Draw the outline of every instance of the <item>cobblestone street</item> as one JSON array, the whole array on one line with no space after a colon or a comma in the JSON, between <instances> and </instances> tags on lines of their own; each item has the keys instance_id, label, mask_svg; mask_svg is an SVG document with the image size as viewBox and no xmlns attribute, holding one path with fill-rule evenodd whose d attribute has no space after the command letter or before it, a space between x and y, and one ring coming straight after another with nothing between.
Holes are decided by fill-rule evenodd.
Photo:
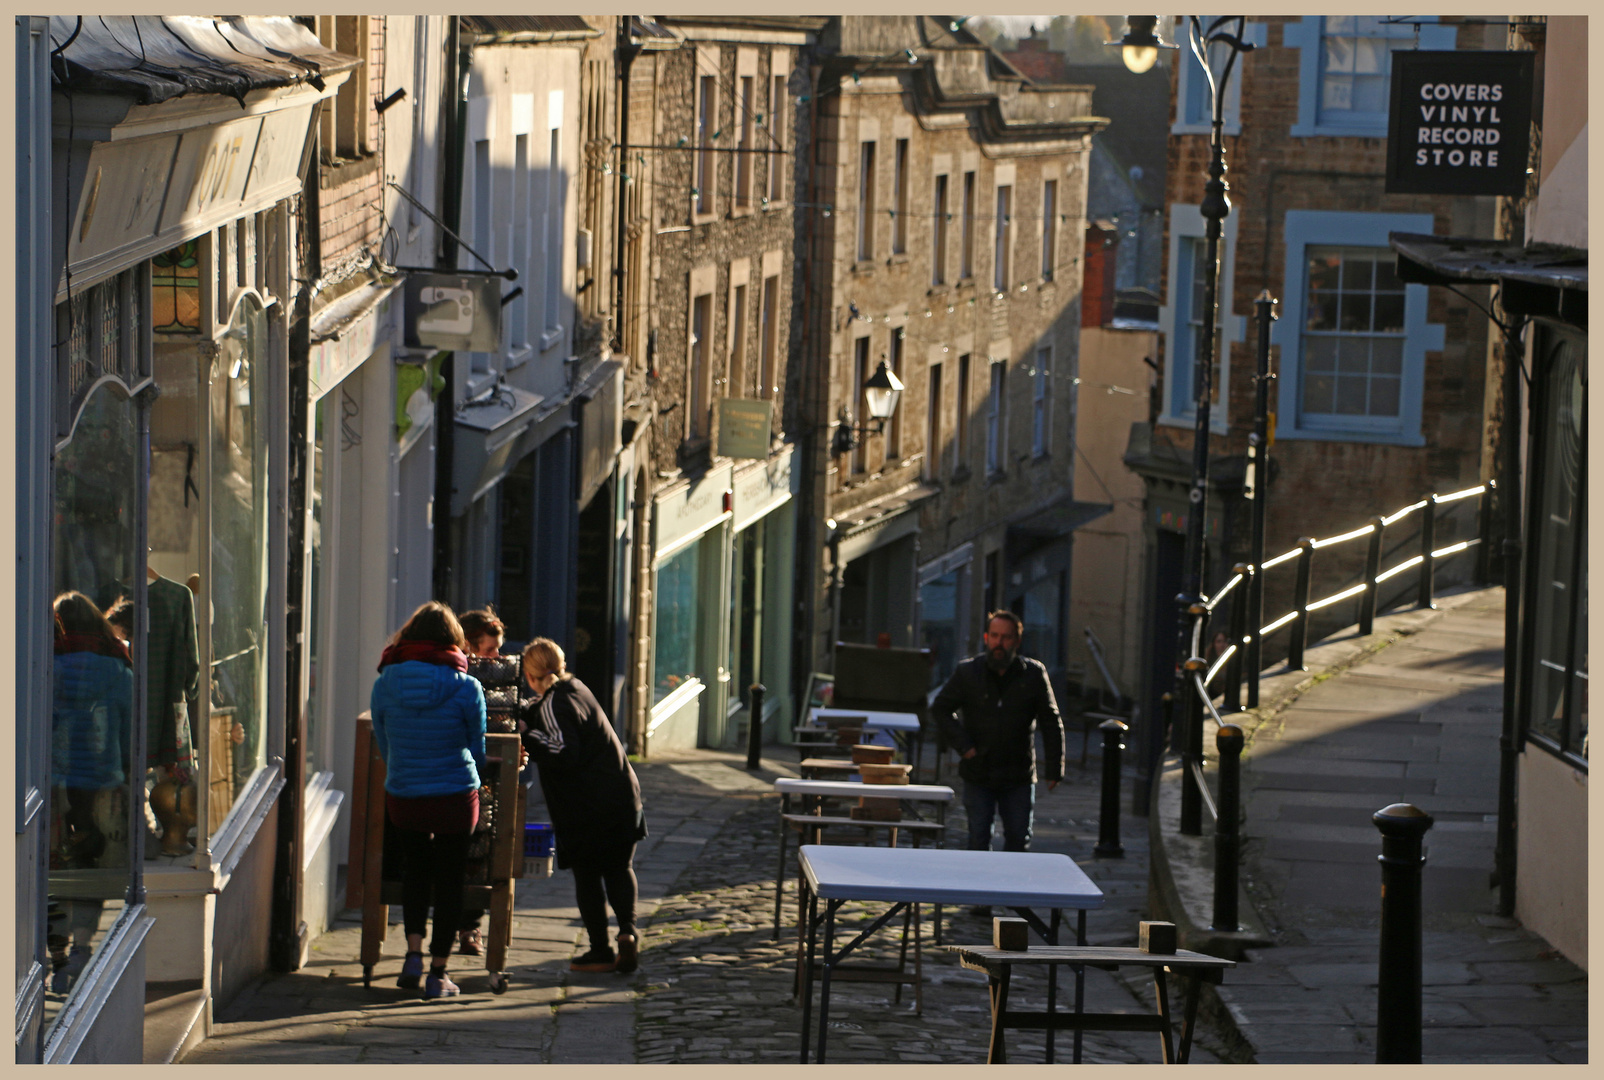
<instances>
[{"instance_id":1,"label":"cobblestone street","mask_svg":"<svg viewBox=\"0 0 1604 1080\"><path fill-rule=\"evenodd\" d=\"M633 976L569 973L568 960L584 947L568 873L520 881L509 958L511 989L493 997L478 963L454 956L451 970L465 992L458 1000L425 1004L393 988L402 948L398 925L391 928L372 988L363 988L358 962L360 927L353 911L313 943L311 960L300 972L267 978L216 1019L212 1036L182 1059L186 1063L720 1063L790 1063L798 1058L800 1015L791 991L795 967L795 863L789 856L787 907L779 941L772 939L777 805L771 779L794 772L794 755L779 746L757 776L745 772L737 755L705 751L638 765L652 830L636 861L641 883L642 968ZM926 913L923 1015L916 1015L910 986L896 1003L893 987L839 982L832 991L830 1062L979 1063L985 1061L990 1019L984 975L961 969L952 954L934 946ZM1097 832L1098 762L1077 770L1072 757L1066 784L1038 796L1034 850L1069 853L1104 890L1108 903L1088 916L1088 937L1093 944L1134 944L1146 897L1147 845L1144 819L1125 818L1123 859L1091 859ZM1097 1012L1151 1010L1151 981L1095 970L1086 973L1086 1007ZM1158 1062L1160 1045L1154 1035L1087 1033L1083 1051L1086 1062ZM944 943L989 943L990 924L963 911L944 910ZM1014 1007L1039 1009L1045 1002L1045 979L1015 976ZM1025 1032L1010 1035L1012 1061L1043 1061L1043 1035ZM1226 1053L1222 1036L1202 1022L1193 1061L1218 1062ZM859 954L870 961L895 959L897 921ZM966 829L961 805L955 803L948 819L948 844L960 845ZM884 905L848 904L842 912L847 923L870 920ZM1060 977L1059 1008L1072 1004L1073 978ZM1057 1059L1070 1060L1072 1036L1058 1035Z\"/></svg>"}]
</instances>

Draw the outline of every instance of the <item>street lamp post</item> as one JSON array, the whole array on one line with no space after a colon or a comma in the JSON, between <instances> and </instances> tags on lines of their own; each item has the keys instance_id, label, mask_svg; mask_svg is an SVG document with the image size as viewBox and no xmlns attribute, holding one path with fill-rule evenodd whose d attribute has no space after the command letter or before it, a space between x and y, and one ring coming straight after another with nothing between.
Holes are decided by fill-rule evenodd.
<instances>
[{"instance_id":1,"label":"street lamp post","mask_svg":"<svg viewBox=\"0 0 1604 1080\"><path fill-rule=\"evenodd\" d=\"M1182 591L1178 598L1177 701L1191 693L1179 663L1189 658L1190 607L1201 602L1206 552L1206 528L1212 374L1218 319L1219 251L1223 222L1230 212L1223 139L1226 92L1239 55L1254 48L1244 40L1245 16L1216 16L1205 29L1201 17L1188 15L1188 40L1208 86L1210 111L1210 157L1200 213L1205 220L1205 269L1201 334L1197 343L1193 385L1195 400L1194 462L1187 517L1187 554ZM1141 62L1151 67L1150 50L1166 47L1155 32L1156 16L1127 16L1127 33L1119 44L1128 67L1135 71ZM1183 773L1183 813L1187 804L1201 799L1187 769ZM1211 48L1217 44L1228 48L1217 73L1211 58ZM1187 746L1187 753L1201 756L1202 747Z\"/></svg>"}]
</instances>

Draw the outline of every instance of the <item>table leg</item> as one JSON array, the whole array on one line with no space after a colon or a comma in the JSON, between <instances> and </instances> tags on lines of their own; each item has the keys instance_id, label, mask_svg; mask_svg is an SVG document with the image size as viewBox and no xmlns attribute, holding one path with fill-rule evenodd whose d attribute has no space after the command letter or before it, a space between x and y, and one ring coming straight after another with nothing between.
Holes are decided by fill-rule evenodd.
<instances>
[{"instance_id":1,"label":"table leg","mask_svg":"<svg viewBox=\"0 0 1604 1080\"><path fill-rule=\"evenodd\" d=\"M1048 965L1049 983L1047 993L1047 1009L1050 1025L1052 1017L1056 1012L1057 978L1058 964ZM1050 931L1047 940L1049 945L1057 945L1062 911L1056 908L1051 910ZM1045 1062L1051 1064L1055 1062L1055 1030L1049 1025L1045 1033Z\"/></svg>"},{"instance_id":2,"label":"table leg","mask_svg":"<svg viewBox=\"0 0 1604 1080\"><path fill-rule=\"evenodd\" d=\"M1202 981L1199 977L1194 976L1186 979L1186 999L1184 1007L1184 1017L1178 1059L1180 1063L1188 1063L1195 1025L1195 1021Z\"/></svg>"},{"instance_id":3,"label":"table leg","mask_svg":"<svg viewBox=\"0 0 1604 1080\"><path fill-rule=\"evenodd\" d=\"M1076 965L1075 970L1075 1011L1078 1017L1083 1011L1084 1001L1085 965ZM1086 946L1086 909L1078 909L1077 917L1076 943L1080 946ZM1076 1064L1081 1064L1084 1032L1078 1029L1074 1032L1072 1061Z\"/></svg>"},{"instance_id":4,"label":"table leg","mask_svg":"<svg viewBox=\"0 0 1604 1080\"><path fill-rule=\"evenodd\" d=\"M917 905L909 904L904 909L904 921L900 938L899 951L898 973L899 977L905 974L907 959L908 938ZM894 993L894 1004L900 1004L903 985L900 981L896 985Z\"/></svg>"},{"instance_id":5,"label":"table leg","mask_svg":"<svg viewBox=\"0 0 1604 1080\"><path fill-rule=\"evenodd\" d=\"M987 1064L1006 1064L1005 1031L1004 1025L1011 972L1011 965L1003 964L999 973L990 978L989 983L992 1011L992 1031Z\"/></svg>"},{"instance_id":6,"label":"table leg","mask_svg":"<svg viewBox=\"0 0 1604 1080\"><path fill-rule=\"evenodd\" d=\"M915 965L915 992L916 1016L922 1016L922 906L918 904L911 905L914 913Z\"/></svg>"},{"instance_id":7,"label":"table leg","mask_svg":"<svg viewBox=\"0 0 1604 1080\"><path fill-rule=\"evenodd\" d=\"M774 913L773 938L779 940L785 877L785 861L787 852L789 824L782 815L780 819L779 860L776 881L776 892Z\"/></svg>"},{"instance_id":8,"label":"table leg","mask_svg":"<svg viewBox=\"0 0 1604 1080\"><path fill-rule=\"evenodd\" d=\"M823 965L820 995L819 1020L820 1024L817 1051L817 1062L822 1065L826 1062L829 1006L833 970L835 965L834 946L835 915L843 901L831 899L826 901L826 909L824 918ZM812 966L810 957L809 972Z\"/></svg>"},{"instance_id":9,"label":"table leg","mask_svg":"<svg viewBox=\"0 0 1604 1080\"><path fill-rule=\"evenodd\" d=\"M1162 1046L1163 1063L1168 1064L1176 1063L1173 1042L1173 1035L1167 982L1164 967L1153 968L1155 984L1155 994L1159 1015L1162 1021L1160 1035Z\"/></svg>"},{"instance_id":10,"label":"table leg","mask_svg":"<svg viewBox=\"0 0 1604 1080\"><path fill-rule=\"evenodd\" d=\"M817 914L817 900L802 882L799 886L801 890L799 897L799 964L800 994L802 1001L802 1027L800 1043L800 1062L805 1065L808 1060L808 1046L811 1028L812 982L812 972L814 955L814 937ZM804 938L807 945L803 949Z\"/></svg>"}]
</instances>

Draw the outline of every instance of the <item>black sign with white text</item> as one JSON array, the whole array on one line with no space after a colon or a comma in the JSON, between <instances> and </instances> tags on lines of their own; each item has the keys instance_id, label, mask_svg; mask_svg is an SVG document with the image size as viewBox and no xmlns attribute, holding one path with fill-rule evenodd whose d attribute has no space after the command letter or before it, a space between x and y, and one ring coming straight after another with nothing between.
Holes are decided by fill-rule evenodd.
<instances>
[{"instance_id":1,"label":"black sign with white text","mask_svg":"<svg viewBox=\"0 0 1604 1080\"><path fill-rule=\"evenodd\" d=\"M1517 196L1525 192L1530 133L1534 54L1529 52L1397 51L1392 54L1391 106L1385 191L1392 193Z\"/></svg>"}]
</instances>

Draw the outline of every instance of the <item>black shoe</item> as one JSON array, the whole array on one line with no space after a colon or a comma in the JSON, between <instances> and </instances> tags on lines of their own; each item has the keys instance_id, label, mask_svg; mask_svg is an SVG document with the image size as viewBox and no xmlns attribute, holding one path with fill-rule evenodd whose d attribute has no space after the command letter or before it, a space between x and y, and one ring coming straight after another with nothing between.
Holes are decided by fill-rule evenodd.
<instances>
[{"instance_id":1,"label":"black shoe","mask_svg":"<svg viewBox=\"0 0 1604 1080\"><path fill-rule=\"evenodd\" d=\"M627 974L636 971L639 965L638 956L638 933L634 935L619 934L618 939L618 960L616 966L616 972Z\"/></svg>"},{"instance_id":2,"label":"black shoe","mask_svg":"<svg viewBox=\"0 0 1604 1080\"><path fill-rule=\"evenodd\" d=\"M585 972L612 972L618 965L617 957L611 947L592 948L571 962L570 970Z\"/></svg>"},{"instance_id":3,"label":"black shoe","mask_svg":"<svg viewBox=\"0 0 1604 1080\"><path fill-rule=\"evenodd\" d=\"M968 909L968 914L979 919L988 919L992 917L992 908L989 906L975 906Z\"/></svg>"}]
</instances>

